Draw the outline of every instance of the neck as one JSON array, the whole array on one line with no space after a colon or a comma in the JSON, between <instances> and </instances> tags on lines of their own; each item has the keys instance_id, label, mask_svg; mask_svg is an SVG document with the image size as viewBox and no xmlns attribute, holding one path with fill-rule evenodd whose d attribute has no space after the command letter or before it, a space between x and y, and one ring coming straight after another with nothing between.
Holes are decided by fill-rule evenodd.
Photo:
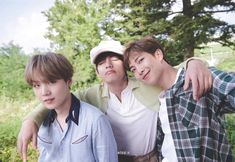
<instances>
[{"instance_id":1,"label":"neck","mask_svg":"<svg viewBox=\"0 0 235 162\"><path fill-rule=\"evenodd\" d=\"M165 65L165 67L162 73L162 76L161 77L159 86L164 90L166 90L170 88L174 83L176 78L177 73L177 69L176 69L169 65L170 64L165 63L164 67Z\"/></svg>"},{"instance_id":2,"label":"neck","mask_svg":"<svg viewBox=\"0 0 235 162\"><path fill-rule=\"evenodd\" d=\"M72 93L69 93L63 104L64 105L62 105L59 107L55 109L56 113L57 113L57 117L56 118L60 125L62 129L66 126L66 122L65 121L68 116L70 110L72 97L71 94Z\"/></svg>"},{"instance_id":3,"label":"neck","mask_svg":"<svg viewBox=\"0 0 235 162\"><path fill-rule=\"evenodd\" d=\"M123 90L127 87L128 83L128 82L127 78L124 78L123 81L115 82L117 83L108 84L108 87L109 91L116 95L116 96L119 100L120 102L121 100L121 94Z\"/></svg>"}]
</instances>

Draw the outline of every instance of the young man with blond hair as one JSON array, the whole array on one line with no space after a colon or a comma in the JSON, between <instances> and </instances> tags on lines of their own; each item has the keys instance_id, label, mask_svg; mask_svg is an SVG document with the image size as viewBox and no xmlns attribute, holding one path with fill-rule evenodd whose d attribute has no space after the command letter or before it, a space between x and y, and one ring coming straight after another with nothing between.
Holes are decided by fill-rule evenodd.
<instances>
[{"instance_id":1,"label":"young man with blond hair","mask_svg":"<svg viewBox=\"0 0 235 162\"><path fill-rule=\"evenodd\" d=\"M105 115L96 108L76 98L70 91L70 87L72 82L73 68L69 61L61 54L49 53L44 54L38 54L31 57L25 69L25 78L27 82L32 88L36 97L42 104L45 107L49 110L45 119L39 129L38 136L39 162L75 162L79 161L94 162L118 162L116 144L110 124Z\"/></svg>"}]
</instances>

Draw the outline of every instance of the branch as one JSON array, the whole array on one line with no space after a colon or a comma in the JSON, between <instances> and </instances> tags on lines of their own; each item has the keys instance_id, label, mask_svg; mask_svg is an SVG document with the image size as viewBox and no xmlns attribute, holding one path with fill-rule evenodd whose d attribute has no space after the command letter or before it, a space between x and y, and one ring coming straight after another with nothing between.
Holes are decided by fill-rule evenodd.
<instances>
[{"instance_id":1,"label":"branch","mask_svg":"<svg viewBox=\"0 0 235 162\"><path fill-rule=\"evenodd\" d=\"M211 14L216 13L228 12L235 11L233 8L231 9L225 10L221 10L217 11L219 10L215 11L207 11L197 12L198 14L205 13L213 13Z\"/></svg>"}]
</instances>

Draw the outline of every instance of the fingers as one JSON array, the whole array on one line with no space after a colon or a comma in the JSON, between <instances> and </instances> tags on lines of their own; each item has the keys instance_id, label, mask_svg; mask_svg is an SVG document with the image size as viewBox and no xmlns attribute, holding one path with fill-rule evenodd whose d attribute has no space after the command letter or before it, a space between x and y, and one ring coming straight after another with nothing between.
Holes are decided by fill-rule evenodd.
<instances>
[{"instance_id":1,"label":"fingers","mask_svg":"<svg viewBox=\"0 0 235 162\"><path fill-rule=\"evenodd\" d=\"M204 86L205 84L205 88L204 92L206 92L210 90L212 86L213 82L212 76L210 72L208 70L208 75L207 73L208 77L205 77L205 81Z\"/></svg>"},{"instance_id":2,"label":"fingers","mask_svg":"<svg viewBox=\"0 0 235 162\"><path fill-rule=\"evenodd\" d=\"M198 87L196 100L198 100L207 90L204 88L206 87L205 80L203 75L199 75L198 82Z\"/></svg>"},{"instance_id":3,"label":"fingers","mask_svg":"<svg viewBox=\"0 0 235 162\"><path fill-rule=\"evenodd\" d=\"M183 86L184 90L187 90L189 88L190 84L190 80L189 75L186 75L185 77L184 88Z\"/></svg>"},{"instance_id":4,"label":"fingers","mask_svg":"<svg viewBox=\"0 0 235 162\"><path fill-rule=\"evenodd\" d=\"M199 83L197 77L192 77L195 78L191 80L192 82L193 95L193 99L196 100L198 100L199 92Z\"/></svg>"},{"instance_id":5,"label":"fingers","mask_svg":"<svg viewBox=\"0 0 235 162\"><path fill-rule=\"evenodd\" d=\"M28 145L32 139L33 143L33 147L36 148L37 142L37 133L38 129L36 124L35 124L33 120L27 119L22 124L22 126L18 136L17 143L17 150L24 162L25 161L27 160L27 155Z\"/></svg>"},{"instance_id":6,"label":"fingers","mask_svg":"<svg viewBox=\"0 0 235 162\"><path fill-rule=\"evenodd\" d=\"M34 133L32 139L32 144L34 149L37 149L37 133Z\"/></svg>"},{"instance_id":7,"label":"fingers","mask_svg":"<svg viewBox=\"0 0 235 162\"><path fill-rule=\"evenodd\" d=\"M27 160L27 152L28 146L28 142L25 142L25 140L22 144L22 156L23 162L26 162Z\"/></svg>"},{"instance_id":8,"label":"fingers","mask_svg":"<svg viewBox=\"0 0 235 162\"><path fill-rule=\"evenodd\" d=\"M185 79L184 90L186 90L188 89L190 85L190 81L192 82L193 98L194 100L198 100L201 96L210 90L212 85L213 80L212 79L212 75L209 69L204 65L202 61L198 60L192 60L188 63L188 67L186 73Z\"/></svg>"}]
</instances>

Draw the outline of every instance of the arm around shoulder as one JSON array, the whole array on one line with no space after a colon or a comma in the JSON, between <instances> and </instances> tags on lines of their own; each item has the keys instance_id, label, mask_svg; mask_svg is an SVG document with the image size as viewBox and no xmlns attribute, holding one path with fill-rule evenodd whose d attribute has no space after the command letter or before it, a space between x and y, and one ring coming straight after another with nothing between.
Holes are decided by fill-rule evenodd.
<instances>
[{"instance_id":1,"label":"arm around shoulder","mask_svg":"<svg viewBox=\"0 0 235 162\"><path fill-rule=\"evenodd\" d=\"M34 108L34 110L27 115L24 119L25 120L29 119L33 120L37 125L38 127L38 129L44 120L49 110L45 108L42 104L39 104L38 106Z\"/></svg>"}]
</instances>

